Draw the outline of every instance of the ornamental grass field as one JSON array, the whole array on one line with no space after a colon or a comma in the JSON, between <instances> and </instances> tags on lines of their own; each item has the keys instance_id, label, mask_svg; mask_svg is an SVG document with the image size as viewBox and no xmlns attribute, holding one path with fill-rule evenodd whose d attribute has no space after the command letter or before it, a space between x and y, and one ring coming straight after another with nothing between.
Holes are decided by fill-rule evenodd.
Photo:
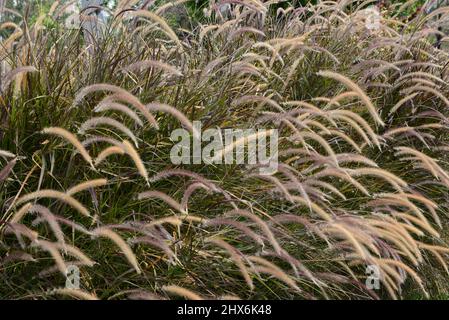
<instances>
[{"instance_id":1,"label":"ornamental grass field","mask_svg":"<svg viewBox=\"0 0 449 320\"><path fill-rule=\"evenodd\" d=\"M112 8L102 8L110 17L95 38L82 30L65 27L67 2L57 2L35 17L37 5L19 12L6 7L2 19L0 113L0 298L8 299L365 299L444 298L448 296L449 226L449 54L446 49L448 38L443 34L440 50L433 43L449 17L449 6L429 13L409 14L416 1L407 1L382 12L374 27L366 21L374 1L321 1L302 6L293 2L252 0L212 1L193 11L186 0L155 5L148 1L121 0ZM193 121L202 123L202 129L276 129L279 134L277 172L271 175L260 174L261 164L172 164L172 131L183 127L193 135ZM69 269L79 272L79 288L67 286Z\"/></svg>"}]
</instances>

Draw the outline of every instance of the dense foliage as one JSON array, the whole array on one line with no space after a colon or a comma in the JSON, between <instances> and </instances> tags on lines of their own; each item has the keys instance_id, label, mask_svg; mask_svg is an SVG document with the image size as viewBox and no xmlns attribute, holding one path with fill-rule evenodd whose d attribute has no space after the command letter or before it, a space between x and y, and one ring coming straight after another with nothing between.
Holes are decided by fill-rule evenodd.
<instances>
[{"instance_id":1,"label":"dense foliage","mask_svg":"<svg viewBox=\"0 0 449 320\"><path fill-rule=\"evenodd\" d=\"M65 297L88 299L220 298L267 299L446 297L448 290L446 275L449 250L447 233L449 204L448 141L449 90L448 53L433 46L433 35L448 16L447 7L427 16L420 14L413 17L401 14L408 6L384 14L378 26L367 28L367 9L372 1L324 1L304 6L269 7L277 1L238 0L227 17L219 17L217 6L208 5L200 22L187 13L189 23L181 28L169 18L174 7L169 4L137 11L134 1L120 1L111 12L111 19L102 36L89 44L83 31L64 28L64 6L56 2L35 19L21 11L9 11L7 16L16 22L3 24L0 132L0 297L21 299ZM201 121L203 128L262 128L279 130L279 171L273 176L260 175L257 166L233 165L175 165L170 161L171 131L179 127L191 128L192 121ZM64 287L68 266L80 268L81 286L79 290ZM367 288L367 265L380 269L380 290ZM173 3L184 9L183 0Z\"/></svg>"}]
</instances>

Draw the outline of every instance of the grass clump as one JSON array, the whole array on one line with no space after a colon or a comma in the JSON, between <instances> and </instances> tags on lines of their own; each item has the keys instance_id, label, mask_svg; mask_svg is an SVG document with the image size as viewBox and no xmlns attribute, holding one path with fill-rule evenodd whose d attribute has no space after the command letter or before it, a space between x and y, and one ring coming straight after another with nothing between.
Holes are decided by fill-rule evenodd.
<instances>
[{"instance_id":1,"label":"grass clump","mask_svg":"<svg viewBox=\"0 0 449 320\"><path fill-rule=\"evenodd\" d=\"M1 57L9 71L2 76L0 115L0 279L0 296L13 299L62 297L82 299L166 299L170 298L205 299L233 298L250 299L349 299L388 298L448 296L448 287L440 281L448 269L448 151L449 77L447 52L434 47L429 36L449 14L446 10L431 21L419 14L405 25L399 15L382 17L377 29L366 29L366 10L370 1L324 1L299 7L288 4L280 10L271 10L272 1L234 1L226 17L219 14L219 6L211 2L201 22L191 21L189 30L173 27L164 16L165 8L127 8L128 1L120 1L100 39L87 47L82 31L65 29L58 7L30 25L26 17L14 15L16 23L1 45ZM170 162L171 132L183 126L194 133L193 121L201 121L203 128L258 128L279 130L279 170L272 176L260 176L257 166L227 165L175 165ZM65 288L65 271L70 264L80 268L81 290ZM380 272L380 290L367 288L367 266L376 266ZM49 27L41 24L49 19L56 22Z\"/></svg>"}]
</instances>

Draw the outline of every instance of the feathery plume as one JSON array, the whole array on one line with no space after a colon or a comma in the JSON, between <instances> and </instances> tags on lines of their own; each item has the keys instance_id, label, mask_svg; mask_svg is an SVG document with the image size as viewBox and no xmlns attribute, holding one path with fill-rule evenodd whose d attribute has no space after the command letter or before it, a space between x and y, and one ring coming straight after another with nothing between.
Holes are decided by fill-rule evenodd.
<instances>
[{"instance_id":1,"label":"feathery plume","mask_svg":"<svg viewBox=\"0 0 449 320\"><path fill-rule=\"evenodd\" d=\"M2 150L0 150L0 156L6 158L14 158L17 156L12 153L8 151Z\"/></svg>"},{"instance_id":2,"label":"feathery plume","mask_svg":"<svg viewBox=\"0 0 449 320\"><path fill-rule=\"evenodd\" d=\"M115 154L124 155L125 153L124 149L122 147L116 146L112 146L103 150L97 157L94 162L94 165L97 166L103 162L108 157Z\"/></svg>"},{"instance_id":3,"label":"feathery plume","mask_svg":"<svg viewBox=\"0 0 449 320\"><path fill-rule=\"evenodd\" d=\"M143 162L142 161L139 155L132 145L127 141L126 140L122 142L123 149L131 158L135 164L138 170L140 175L148 182L148 173Z\"/></svg>"},{"instance_id":4,"label":"feathery plume","mask_svg":"<svg viewBox=\"0 0 449 320\"><path fill-rule=\"evenodd\" d=\"M158 69L166 72L170 74L178 76L182 76L183 74L173 66L170 65L156 60L143 60L138 62L137 62L127 66L122 69L123 71L128 72L134 72L149 68Z\"/></svg>"},{"instance_id":5,"label":"feathery plume","mask_svg":"<svg viewBox=\"0 0 449 320\"><path fill-rule=\"evenodd\" d=\"M152 12L144 10L138 10L129 12L129 16L134 16L147 18L154 22L158 24L164 32L170 39L176 43L179 48L182 48L182 44L176 34L170 27L165 20L156 14Z\"/></svg>"},{"instance_id":6,"label":"feathery plume","mask_svg":"<svg viewBox=\"0 0 449 320\"><path fill-rule=\"evenodd\" d=\"M106 227L100 227L92 231L93 235L104 237L109 239L117 245L123 253L129 262L131 264L138 274L141 274L141 270L139 266L136 258L133 252L126 242L115 232Z\"/></svg>"},{"instance_id":7,"label":"feathery plume","mask_svg":"<svg viewBox=\"0 0 449 320\"><path fill-rule=\"evenodd\" d=\"M38 71L35 67L31 66L25 66L23 67L19 67L15 69L10 71L5 75L3 77L2 81L2 85L0 89L1 92L5 92L14 78L25 73L36 72Z\"/></svg>"},{"instance_id":8,"label":"feathery plume","mask_svg":"<svg viewBox=\"0 0 449 320\"><path fill-rule=\"evenodd\" d=\"M0 183L6 180L10 174L16 164L17 160L15 159L13 159L13 160L7 163L5 167L0 170Z\"/></svg>"},{"instance_id":9,"label":"feathery plume","mask_svg":"<svg viewBox=\"0 0 449 320\"><path fill-rule=\"evenodd\" d=\"M285 283L300 293L302 291L296 284L294 280L277 266L263 258L255 256L251 256L247 258L253 262L260 264L252 267L256 272L269 274L277 278Z\"/></svg>"},{"instance_id":10,"label":"feathery plume","mask_svg":"<svg viewBox=\"0 0 449 320\"><path fill-rule=\"evenodd\" d=\"M35 242L35 246L37 246L46 251L49 252L56 264L56 265L61 273L65 276L67 271L67 267L64 260L55 244L48 241L43 240L39 240Z\"/></svg>"},{"instance_id":11,"label":"feathery plume","mask_svg":"<svg viewBox=\"0 0 449 320\"><path fill-rule=\"evenodd\" d=\"M199 295L190 290L178 286L172 285L168 285L170 286L163 286L162 290L169 293L180 296L186 299L191 300L203 300L203 298Z\"/></svg>"},{"instance_id":12,"label":"feathery plume","mask_svg":"<svg viewBox=\"0 0 449 320\"><path fill-rule=\"evenodd\" d=\"M132 119L133 119L136 124L141 127L143 126L143 122L142 121L139 117L136 112L135 112L131 109L123 104L110 101L105 101L108 99L104 99L101 103L96 106L94 110L95 112L114 111L118 111L125 114Z\"/></svg>"},{"instance_id":13,"label":"feathery plume","mask_svg":"<svg viewBox=\"0 0 449 320\"><path fill-rule=\"evenodd\" d=\"M16 201L16 205L19 205L23 203L28 202L35 199L42 198L47 198L56 199L61 201L67 204L72 207L85 216L90 217L89 211L79 202L70 195L65 193L53 190L39 190L41 191L36 191L25 195L21 197Z\"/></svg>"},{"instance_id":14,"label":"feathery plume","mask_svg":"<svg viewBox=\"0 0 449 320\"><path fill-rule=\"evenodd\" d=\"M109 91L114 93L113 95L106 98L103 102L120 101L125 102L130 104L142 113L150 124L154 126L157 130L158 124L154 118L140 101L140 100L126 90L114 85L106 84L93 84L95 85L88 86L82 89L76 96L74 101L73 106L77 106L84 98L86 96L92 93L100 91Z\"/></svg>"},{"instance_id":15,"label":"feathery plume","mask_svg":"<svg viewBox=\"0 0 449 320\"><path fill-rule=\"evenodd\" d=\"M367 95L363 91L363 90L352 81L348 78L340 74L330 71L319 71L318 75L336 80L344 84L348 89L353 91L357 93L359 97L364 103L367 106L368 110L375 121L382 126L386 125L382 120L378 114L376 109L371 101Z\"/></svg>"},{"instance_id":16,"label":"feathery plume","mask_svg":"<svg viewBox=\"0 0 449 320\"><path fill-rule=\"evenodd\" d=\"M236 209L227 212L226 215L231 216L242 216L247 218L255 222L264 233L277 253L282 251L281 247L276 239L273 234L266 222L254 214L245 210L240 209Z\"/></svg>"},{"instance_id":17,"label":"feathery plume","mask_svg":"<svg viewBox=\"0 0 449 320\"><path fill-rule=\"evenodd\" d=\"M94 295L78 289L61 288L59 289L55 289L51 290L46 294L53 295L60 295L69 296L73 298L84 300L100 300Z\"/></svg>"},{"instance_id":18,"label":"feathery plume","mask_svg":"<svg viewBox=\"0 0 449 320\"><path fill-rule=\"evenodd\" d=\"M173 198L162 192L153 190L154 191L149 191L141 193L138 196L138 200L140 200L152 198L157 198L162 200L169 205L174 209L182 213L186 213L185 212L180 204L175 200Z\"/></svg>"},{"instance_id":19,"label":"feathery plume","mask_svg":"<svg viewBox=\"0 0 449 320\"><path fill-rule=\"evenodd\" d=\"M56 127L50 127L42 130L44 134L56 135L61 137L65 139L73 145L87 162L94 168L93 165L92 159L88 152L87 151L81 143L76 137L75 135L64 129Z\"/></svg>"},{"instance_id":20,"label":"feathery plume","mask_svg":"<svg viewBox=\"0 0 449 320\"><path fill-rule=\"evenodd\" d=\"M97 179L95 180L90 180L79 184L67 190L66 194L70 196L72 196L75 194L80 192L91 188L95 188L106 185L108 180L104 179Z\"/></svg>"},{"instance_id":21,"label":"feathery plume","mask_svg":"<svg viewBox=\"0 0 449 320\"><path fill-rule=\"evenodd\" d=\"M138 148L138 143L137 139L130 129L129 129L117 120L107 117L95 117L88 120L82 124L78 132L81 134L85 134L86 132L87 131L101 125L107 125L113 127L117 129L123 133L132 140L137 148Z\"/></svg>"},{"instance_id":22,"label":"feathery plume","mask_svg":"<svg viewBox=\"0 0 449 320\"><path fill-rule=\"evenodd\" d=\"M151 103L146 105L146 108L150 111L160 111L168 113L172 115L176 118L191 132L195 135L195 136L200 137L200 133L194 128L192 124L183 113L169 105L160 103Z\"/></svg>"},{"instance_id":23,"label":"feathery plume","mask_svg":"<svg viewBox=\"0 0 449 320\"><path fill-rule=\"evenodd\" d=\"M243 262L242 255L243 255L240 251L223 240L222 239L214 238L209 238L204 241L212 243L222 248L228 252L231 258L239 268L241 273L250 289L252 290L254 289L254 285L252 280L246 267Z\"/></svg>"}]
</instances>

